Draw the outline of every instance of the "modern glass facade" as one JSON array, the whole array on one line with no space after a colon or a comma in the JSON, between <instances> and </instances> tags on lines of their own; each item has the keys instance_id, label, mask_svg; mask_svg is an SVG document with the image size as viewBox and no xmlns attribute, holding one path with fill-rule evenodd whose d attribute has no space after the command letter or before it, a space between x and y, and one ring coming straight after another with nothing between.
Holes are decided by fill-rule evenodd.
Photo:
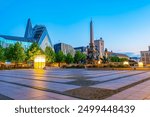
<instances>
[{"instance_id":1,"label":"modern glass facade","mask_svg":"<svg viewBox=\"0 0 150 117\"><path fill-rule=\"evenodd\" d=\"M32 34L33 38L34 40L35 38L35 40L44 51L47 46L48 46L52 48L53 49L52 43L47 30L45 26L41 25L36 25L33 29L32 31L33 35Z\"/></svg>"},{"instance_id":2,"label":"modern glass facade","mask_svg":"<svg viewBox=\"0 0 150 117\"><path fill-rule=\"evenodd\" d=\"M41 48L42 50L46 50L44 49L48 46L52 48L53 50L53 46L47 30L45 26L41 25L35 25L32 29L32 25L30 19L28 19L28 20L25 32L24 37L9 36L5 35L0 35L0 45L4 46L2 47L7 47L11 44L15 44L16 42L20 42L25 49L26 49L34 42L38 43L38 44Z\"/></svg>"},{"instance_id":3,"label":"modern glass facade","mask_svg":"<svg viewBox=\"0 0 150 117\"><path fill-rule=\"evenodd\" d=\"M20 42L25 50L32 44L32 42L28 42L22 41L16 40L18 39L15 40L10 37L9 38L9 39L4 37L0 37L0 45L5 48L7 47L11 44L15 44L16 42Z\"/></svg>"}]
</instances>

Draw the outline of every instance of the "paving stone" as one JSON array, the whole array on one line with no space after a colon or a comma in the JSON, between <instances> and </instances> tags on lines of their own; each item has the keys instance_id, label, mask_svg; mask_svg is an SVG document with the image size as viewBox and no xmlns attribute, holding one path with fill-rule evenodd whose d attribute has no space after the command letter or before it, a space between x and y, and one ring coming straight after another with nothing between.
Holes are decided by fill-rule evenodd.
<instances>
[{"instance_id":1,"label":"paving stone","mask_svg":"<svg viewBox=\"0 0 150 117\"><path fill-rule=\"evenodd\" d=\"M104 76L105 78L106 75L110 75L111 76L113 74L117 75L118 74L126 72L127 71L102 71L99 73L94 73L84 74L85 76L90 77L97 77L95 78Z\"/></svg>"},{"instance_id":2,"label":"paving stone","mask_svg":"<svg viewBox=\"0 0 150 117\"><path fill-rule=\"evenodd\" d=\"M51 90L63 92L67 90L76 89L74 88L79 88L80 86L73 85L67 84L54 83L52 82L38 81L33 80L21 79L22 80L18 79L18 80L14 78L16 80L12 80L12 78L6 77L2 80L5 81L21 84L20 85L24 84L22 85L27 85L33 87L40 87L44 89L46 88Z\"/></svg>"},{"instance_id":3,"label":"paving stone","mask_svg":"<svg viewBox=\"0 0 150 117\"><path fill-rule=\"evenodd\" d=\"M26 99L30 100L33 99L31 100L38 99L44 99L42 100L47 99L69 99L67 100L78 99L73 97L72 97L59 94L50 92L41 91L34 89L26 87L16 85L5 83L1 83L0 81L0 87L4 85L5 85L6 89L0 90L0 94L1 93L9 97L10 98L12 98L16 100L28 100ZM7 85L11 86L8 89ZM15 85L15 87L17 88L13 89Z\"/></svg>"},{"instance_id":4,"label":"paving stone","mask_svg":"<svg viewBox=\"0 0 150 117\"><path fill-rule=\"evenodd\" d=\"M99 77L91 79L91 80L96 81L105 81L117 78L121 77L125 77L131 75L139 73L142 73L144 71L128 71L130 72L125 72L118 74L116 74L108 76Z\"/></svg>"},{"instance_id":5,"label":"paving stone","mask_svg":"<svg viewBox=\"0 0 150 117\"><path fill-rule=\"evenodd\" d=\"M45 80L45 81L51 81L51 82L62 82L63 83L74 81L74 79L62 79L62 78L52 78L52 77L50 78L50 77L33 77L33 76L21 76L21 75L17 75L16 77L15 75L11 75L11 77L9 75L3 76L0 75L0 79L5 79L5 78L8 78L12 80L15 80L18 81L18 80L27 79L27 80L41 80L42 81L42 80ZM12 79L11 79L12 78Z\"/></svg>"},{"instance_id":6,"label":"paving stone","mask_svg":"<svg viewBox=\"0 0 150 117\"><path fill-rule=\"evenodd\" d=\"M92 87L99 88L110 89L115 90L128 85L139 81L142 80L143 80L150 77L150 72L145 72L147 73L144 73L132 76L128 77L115 80L106 82L91 86Z\"/></svg>"},{"instance_id":7,"label":"paving stone","mask_svg":"<svg viewBox=\"0 0 150 117\"><path fill-rule=\"evenodd\" d=\"M133 99L137 100L148 99L150 98L150 85L149 87L150 83L150 80L147 81L142 83L130 88L123 91L112 96L107 98L109 100L117 99L124 100L122 99L128 100L132 100L130 99L135 100ZM146 86L142 88L141 86ZM117 97L119 98L116 98Z\"/></svg>"}]
</instances>

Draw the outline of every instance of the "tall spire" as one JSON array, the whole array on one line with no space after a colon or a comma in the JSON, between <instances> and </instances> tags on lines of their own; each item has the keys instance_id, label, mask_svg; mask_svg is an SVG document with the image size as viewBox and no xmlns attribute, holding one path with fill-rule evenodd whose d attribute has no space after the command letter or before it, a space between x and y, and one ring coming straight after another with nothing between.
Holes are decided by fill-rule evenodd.
<instances>
[{"instance_id":1,"label":"tall spire","mask_svg":"<svg viewBox=\"0 0 150 117\"><path fill-rule=\"evenodd\" d=\"M26 28L24 36L26 38L31 38L32 36L32 26L30 18L29 18L27 22Z\"/></svg>"},{"instance_id":2,"label":"tall spire","mask_svg":"<svg viewBox=\"0 0 150 117\"><path fill-rule=\"evenodd\" d=\"M93 27L93 23L91 19L90 26L90 44L93 45L94 45L94 34Z\"/></svg>"},{"instance_id":3,"label":"tall spire","mask_svg":"<svg viewBox=\"0 0 150 117\"><path fill-rule=\"evenodd\" d=\"M87 55L87 63L91 64L95 64L99 57L99 55L94 43L94 37L93 24L92 19L90 22L90 41L88 50Z\"/></svg>"}]
</instances>

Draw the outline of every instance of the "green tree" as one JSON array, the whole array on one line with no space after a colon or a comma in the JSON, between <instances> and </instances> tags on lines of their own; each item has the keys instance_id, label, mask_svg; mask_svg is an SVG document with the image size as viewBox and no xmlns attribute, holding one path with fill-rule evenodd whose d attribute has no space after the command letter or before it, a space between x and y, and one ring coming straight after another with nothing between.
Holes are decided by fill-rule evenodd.
<instances>
[{"instance_id":1,"label":"green tree","mask_svg":"<svg viewBox=\"0 0 150 117\"><path fill-rule=\"evenodd\" d=\"M5 48L5 50L4 54L6 58L7 61L14 62L14 46L15 45L11 44L9 46Z\"/></svg>"},{"instance_id":2,"label":"green tree","mask_svg":"<svg viewBox=\"0 0 150 117\"><path fill-rule=\"evenodd\" d=\"M24 62L26 56L25 53L24 48L23 48L21 43L17 42L16 44L15 42L13 49L14 49L13 52L13 59L17 64L23 62Z\"/></svg>"},{"instance_id":3,"label":"green tree","mask_svg":"<svg viewBox=\"0 0 150 117\"><path fill-rule=\"evenodd\" d=\"M45 48L46 62L51 63L55 61L55 53L52 49L51 47L47 47Z\"/></svg>"},{"instance_id":4,"label":"green tree","mask_svg":"<svg viewBox=\"0 0 150 117\"><path fill-rule=\"evenodd\" d=\"M128 61L128 59L126 58L120 58L120 62Z\"/></svg>"},{"instance_id":5,"label":"green tree","mask_svg":"<svg viewBox=\"0 0 150 117\"><path fill-rule=\"evenodd\" d=\"M60 67L60 63L66 61L65 60L65 56L62 51L58 51L60 52L56 53L55 58L56 62L58 62L59 63L59 67Z\"/></svg>"},{"instance_id":6,"label":"green tree","mask_svg":"<svg viewBox=\"0 0 150 117\"><path fill-rule=\"evenodd\" d=\"M74 59L72 55L69 53L68 53L65 59L65 61L68 65L69 64L73 63Z\"/></svg>"},{"instance_id":7,"label":"green tree","mask_svg":"<svg viewBox=\"0 0 150 117\"><path fill-rule=\"evenodd\" d=\"M109 58L111 62L120 62L120 61L119 57L115 56L112 56Z\"/></svg>"},{"instance_id":8,"label":"green tree","mask_svg":"<svg viewBox=\"0 0 150 117\"><path fill-rule=\"evenodd\" d=\"M126 58L120 58L116 56L112 56L109 58L111 62L121 62L128 61L128 59Z\"/></svg>"},{"instance_id":9,"label":"green tree","mask_svg":"<svg viewBox=\"0 0 150 117\"><path fill-rule=\"evenodd\" d=\"M32 43L32 44L28 49L26 53L27 55L27 59L26 57L27 61L32 62L34 61L34 57L37 55L39 55L43 54L43 51L42 50L37 43Z\"/></svg>"},{"instance_id":10,"label":"green tree","mask_svg":"<svg viewBox=\"0 0 150 117\"><path fill-rule=\"evenodd\" d=\"M9 47L5 48L5 50L4 54L6 58L6 60L11 62L15 62L15 63L17 66L19 62L20 63L24 62L26 56L25 53L24 48L23 48L21 43L18 42L14 44L15 45L10 44Z\"/></svg>"},{"instance_id":11,"label":"green tree","mask_svg":"<svg viewBox=\"0 0 150 117\"><path fill-rule=\"evenodd\" d=\"M86 54L82 53L82 57L81 62L86 63L86 58L87 58Z\"/></svg>"},{"instance_id":12,"label":"green tree","mask_svg":"<svg viewBox=\"0 0 150 117\"><path fill-rule=\"evenodd\" d=\"M74 62L78 64L81 60L82 59L82 55L80 51L76 51L74 58Z\"/></svg>"},{"instance_id":13,"label":"green tree","mask_svg":"<svg viewBox=\"0 0 150 117\"><path fill-rule=\"evenodd\" d=\"M5 58L6 60L4 53L5 55L4 51L5 53L5 49L0 45L0 60L1 62L5 62Z\"/></svg>"}]
</instances>

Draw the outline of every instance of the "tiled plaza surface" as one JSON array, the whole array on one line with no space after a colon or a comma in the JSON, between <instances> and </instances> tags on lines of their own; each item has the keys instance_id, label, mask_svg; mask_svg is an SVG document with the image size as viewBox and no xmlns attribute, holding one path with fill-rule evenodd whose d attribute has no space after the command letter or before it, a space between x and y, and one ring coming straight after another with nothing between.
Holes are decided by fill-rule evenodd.
<instances>
[{"instance_id":1,"label":"tiled plaza surface","mask_svg":"<svg viewBox=\"0 0 150 117\"><path fill-rule=\"evenodd\" d=\"M124 70L124 71L107 70L107 71L102 70L98 70L76 69L48 69L46 70L0 70L0 99L17 99L21 100L25 99L30 100L56 100L56 99L60 100L64 99L68 100L75 99L80 99L80 96L76 97L73 97L65 94L64 92L75 89L78 89L84 87L98 88L102 89L117 90L121 89L124 87L128 87L118 93L106 98L107 99L111 100L118 99L122 100L123 99L150 99L150 71L128 71ZM78 83L81 82L82 80L82 83ZM131 85L134 84L133 86Z\"/></svg>"}]
</instances>

